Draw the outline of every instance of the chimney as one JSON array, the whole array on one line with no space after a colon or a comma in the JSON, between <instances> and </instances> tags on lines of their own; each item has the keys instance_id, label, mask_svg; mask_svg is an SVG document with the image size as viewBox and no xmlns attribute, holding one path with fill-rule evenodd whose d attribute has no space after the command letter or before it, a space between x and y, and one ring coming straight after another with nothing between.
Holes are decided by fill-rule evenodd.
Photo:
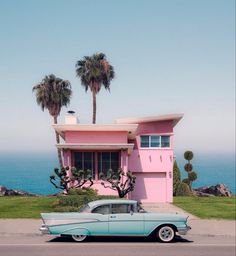
<instances>
[{"instance_id":1,"label":"chimney","mask_svg":"<svg viewBox=\"0 0 236 256\"><path fill-rule=\"evenodd\" d=\"M78 119L74 111L68 111L66 116L65 117L65 124L72 125L76 124L78 123Z\"/></svg>"}]
</instances>

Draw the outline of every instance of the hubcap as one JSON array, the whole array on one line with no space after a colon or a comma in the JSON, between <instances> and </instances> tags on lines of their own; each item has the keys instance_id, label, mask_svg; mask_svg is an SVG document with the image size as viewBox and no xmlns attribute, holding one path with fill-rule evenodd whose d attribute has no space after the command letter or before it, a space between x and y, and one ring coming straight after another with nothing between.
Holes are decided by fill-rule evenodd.
<instances>
[{"instance_id":1,"label":"hubcap","mask_svg":"<svg viewBox=\"0 0 236 256\"><path fill-rule=\"evenodd\" d=\"M87 236L85 235L72 235L72 237L75 241L80 242L84 241L85 240Z\"/></svg>"},{"instance_id":2,"label":"hubcap","mask_svg":"<svg viewBox=\"0 0 236 256\"><path fill-rule=\"evenodd\" d=\"M167 226L163 227L159 230L159 237L162 241L166 242L170 242L174 237L174 232L172 228Z\"/></svg>"}]
</instances>

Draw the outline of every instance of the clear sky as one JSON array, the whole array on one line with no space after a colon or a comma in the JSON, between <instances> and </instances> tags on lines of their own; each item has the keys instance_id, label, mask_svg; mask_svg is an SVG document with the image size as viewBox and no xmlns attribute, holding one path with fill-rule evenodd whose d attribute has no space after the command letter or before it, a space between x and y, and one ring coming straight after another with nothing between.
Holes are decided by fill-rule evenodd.
<instances>
[{"instance_id":1,"label":"clear sky","mask_svg":"<svg viewBox=\"0 0 236 256\"><path fill-rule=\"evenodd\" d=\"M32 93L32 86L41 81L44 75L52 73L71 82L73 90L73 96L70 109L76 110L82 123L90 123L92 116L92 97L90 91L86 94L75 74L75 63L84 56L103 51L115 69L116 77L111 84L111 93L102 90L97 97L98 110L97 115L97 123L109 123L120 117L158 115L173 113L185 113L184 119L176 126L176 148L179 153L189 148L196 152L222 153L233 153L235 146L235 14L235 0L74 0L0 0L0 114L0 152L14 152L18 151L29 152L54 151L55 138L51 125L52 121L47 112L43 113L36 104L35 97ZM65 109L61 114L60 121L64 122Z\"/></svg>"}]
</instances>

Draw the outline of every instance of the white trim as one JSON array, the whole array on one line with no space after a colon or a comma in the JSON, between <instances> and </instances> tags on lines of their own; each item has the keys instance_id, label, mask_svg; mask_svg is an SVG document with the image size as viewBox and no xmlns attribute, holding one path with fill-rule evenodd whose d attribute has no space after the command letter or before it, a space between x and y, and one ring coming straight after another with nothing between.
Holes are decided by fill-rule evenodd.
<instances>
[{"instance_id":1,"label":"white trim","mask_svg":"<svg viewBox=\"0 0 236 256\"><path fill-rule=\"evenodd\" d=\"M70 143L66 143L62 144L62 143L60 144L56 144L57 149L58 148L65 149L71 149L88 150L110 150L114 149L123 150L128 150L128 154L130 154L132 151L134 147L134 144L97 144L88 144Z\"/></svg>"},{"instance_id":2,"label":"white trim","mask_svg":"<svg viewBox=\"0 0 236 256\"><path fill-rule=\"evenodd\" d=\"M67 131L123 131L128 133L128 138L133 139L131 138L135 138L135 133L137 129L138 125L139 124L105 124L101 125L95 124L76 124L72 125L64 124L53 124L52 127L59 133L62 138L64 138L64 132Z\"/></svg>"},{"instance_id":3,"label":"white trim","mask_svg":"<svg viewBox=\"0 0 236 256\"><path fill-rule=\"evenodd\" d=\"M182 113L178 114L173 114L157 116L149 116L137 118L132 117L130 118L126 118L116 119L116 123L119 124L134 124L145 123L150 122L163 121L173 120L173 126L174 126L183 118L184 114Z\"/></svg>"}]
</instances>

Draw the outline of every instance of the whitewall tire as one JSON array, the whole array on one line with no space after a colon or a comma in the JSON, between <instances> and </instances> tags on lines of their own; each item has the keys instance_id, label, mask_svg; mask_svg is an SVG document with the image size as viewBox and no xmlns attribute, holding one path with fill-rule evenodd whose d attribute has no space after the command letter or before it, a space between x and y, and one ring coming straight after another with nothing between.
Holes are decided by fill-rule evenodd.
<instances>
[{"instance_id":1,"label":"whitewall tire","mask_svg":"<svg viewBox=\"0 0 236 256\"><path fill-rule=\"evenodd\" d=\"M175 232L173 228L173 227L166 225L167 226L162 226L162 227L158 229L157 234L158 239L162 242L167 243L171 242L171 240L172 242L175 236Z\"/></svg>"}]
</instances>

